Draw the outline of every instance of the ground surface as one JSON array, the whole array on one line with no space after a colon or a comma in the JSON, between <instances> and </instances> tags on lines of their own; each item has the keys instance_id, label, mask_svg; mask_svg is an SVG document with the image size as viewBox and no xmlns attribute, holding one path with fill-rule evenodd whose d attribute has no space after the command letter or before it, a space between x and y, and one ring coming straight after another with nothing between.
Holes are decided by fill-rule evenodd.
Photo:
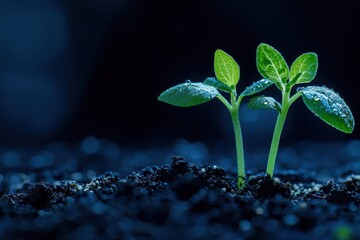
<instances>
[{"instance_id":1,"label":"ground surface","mask_svg":"<svg viewBox=\"0 0 360 240\"><path fill-rule=\"evenodd\" d=\"M95 139L89 138L81 144L77 155L76 148L70 151L62 145L54 144L35 154L22 150L10 150L2 153L2 173L0 177L0 239L253 239L360 239L360 165L356 162L360 156L360 143L356 141L332 144L318 144L315 152L299 155L302 144L297 145L291 150L285 149L280 153L279 166L281 166L272 180L261 171L249 171L245 188L239 191L236 186L236 176L233 171L225 170L219 165L201 163L201 156L195 163L180 156L168 157L162 165L146 164L149 152L125 154L118 146L109 142L99 142ZM310 156L315 157L316 161L311 164L304 165L297 162L291 164L300 164L298 170L280 170L290 164L280 159L300 158L304 160ZM116 158L123 167L111 172L107 172L102 168L108 168ZM196 146L193 152L204 152L203 146ZM28 155L29 160L24 167L22 159ZM194 148L194 145L187 145L185 149ZM87 158L85 162L79 158ZM310 165L313 169L307 170ZM140 170L142 163L144 168Z\"/></svg>"}]
</instances>

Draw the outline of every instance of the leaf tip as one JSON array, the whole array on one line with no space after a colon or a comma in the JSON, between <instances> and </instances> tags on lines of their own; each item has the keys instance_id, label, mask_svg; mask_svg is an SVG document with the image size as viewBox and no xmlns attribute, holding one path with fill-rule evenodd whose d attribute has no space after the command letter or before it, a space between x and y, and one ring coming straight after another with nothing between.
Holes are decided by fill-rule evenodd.
<instances>
[{"instance_id":1,"label":"leaf tip","mask_svg":"<svg viewBox=\"0 0 360 240\"><path fill-rule=\"evenodd\" d=\"M163 98L164 92L162 92L157 98L158 101L160 101L164 102Z\"/></svg>"},{"instance_id":2,"label":"leaf tip","mask_svg":"<svg viewBox=\"0 0 360 240\"><path fill-rule=\"evenodd\" d=\"M258 46L258 48L262 47L269 46L269 44L264 43L260 43Z\"/></svg>"},{"instance_id":3,"label":"leaf tip","mask_svg":"<svg viewBox=\"0 0 360 240\"><path fill-rule=\"evenodd\" d=\"M318 64L318 55L314 52L307 52L309 53L305 53L312 56L315 58L316 64Z\"/></svg>"},{"instance_id":4,"label":"leaf tip","mask_svg":"<svg viewBox=\"0 0 360 240\"><path fill-rule=\"evenodd\" d=\"M351 118L350 116L351 120L349 125L348 123L348 129L345 130L347 131L342 131L348 134L351 134L353 131L355 127L355 121L351 112L350 111Z\"/></svg>"},{"instance_id":5,"label":"leaf tip","mask_svg":"<svg viewBox=\"0 0 360 240\"><path fill-rule=\"evenodd\" d=\"M215 56L215 57L221 54L225 53L225 51L221 49L216 49L214 54Z\"/></svg>"}]
</instances>

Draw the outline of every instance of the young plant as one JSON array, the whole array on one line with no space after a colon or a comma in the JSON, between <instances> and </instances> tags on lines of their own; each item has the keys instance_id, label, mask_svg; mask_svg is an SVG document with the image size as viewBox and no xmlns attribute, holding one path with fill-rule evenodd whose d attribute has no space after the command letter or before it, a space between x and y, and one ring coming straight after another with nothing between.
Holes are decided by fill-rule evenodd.
<instances>
[{"instance_id":1,"label":"young plant","mask_svg":"<svg viewBox=\"0 0 360 240\"><path fill-rule=\"evenodd\" d=\"M272 109L278 112L278 115L273 135L268 159L266 173L273 177L273 175L278 148L281 134L288 111L291 106L300 96L309 110L322 120L331 126L345 133L350 133L353 131L355 122L350 109L341 97L332 90L324 86L310 86L303 88L298 88L298 92L291 96L291 92L293 87L298 84L309 83L315 78L318 66L318 59L316 53L305 53L299 56L291 65L290 70L283 56L274 48L266 44L260 44L257 49L256 58L257 68L260 74L265 78L273 82L282 93L282 99L281 104L271 97L262 96L251 99L249 103L249 108L254 109Z\"/></svg>"},{"instance_id":2,"label":"young plant","mask_svg":"<svg viewBox=\"0 0 360 240\"><path fill-rule=\"evenodd\" d=\"M240 78L240 67L233 58L222 50L216 50L214 57L214 65L215 77L209 77L203 82L192 82L188 80L184 83L172 87L162 93L158 98L159 100L172 105L180 107L188 107L193 106L207 102L215 98L219 99L226 107L229 110L232 121L235 137L235 141L237 157L238 181L238 187L240 188L244 186L245 171L245 166L243 148L243 142L240 122L239 117L239 110L240 104L243 98L260 92L273 84L270 80L263 79L254 83L245 89L242 93L238 95L236 87ZM220 91L230 94L230 101L223 97Z\"/></svg>"}]
</instances>

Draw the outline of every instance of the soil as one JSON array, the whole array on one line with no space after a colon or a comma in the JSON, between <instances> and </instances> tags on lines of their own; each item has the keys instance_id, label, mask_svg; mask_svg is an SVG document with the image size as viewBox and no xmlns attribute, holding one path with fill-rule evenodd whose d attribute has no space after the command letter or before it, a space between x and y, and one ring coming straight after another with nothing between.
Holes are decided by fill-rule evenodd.
<instances>
[{"instance_id":1,"label":"soil","mask_svg":"<svg viewBox=\"0 0 360 240\"><path fill-rule=\"evenodd\" d=\"M324 172L308 171L303 168L296 170L278 170L273 179L261 172L248 172L245 188L240 190L236 187L236 173L215 165L193 163L181 156L172 156L164 166L152 165L139 170L124 174L129 169L99 174L90 169L80 171L76 169L85 169L82 164L100 169L107 167L106 159L117 158L116 155L87 154L87 162L78 161L70 156L56 155L61 149L51 146L37 155L43 159L30 160L30 167L13 166L6 159L14 160L19 151L13 151L3 154L3 164L7 165L0 175L0 239L160 239L330 239L341 240L360 239L360 176L357 167L348 163L347 167L328 172L333 178L324 178ZM64 160L52 164L58 157ZM52 151L52 158L45 156ZM25 173L26 168L32 170ZM145 158L142 154L138 159Z\"/></svg>"}]
</instances>

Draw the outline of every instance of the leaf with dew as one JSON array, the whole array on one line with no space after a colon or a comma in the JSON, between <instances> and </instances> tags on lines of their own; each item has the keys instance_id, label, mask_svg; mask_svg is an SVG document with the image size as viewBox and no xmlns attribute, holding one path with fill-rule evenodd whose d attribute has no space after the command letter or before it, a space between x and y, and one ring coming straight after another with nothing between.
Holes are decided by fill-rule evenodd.
<instances>
[{"instance_id":1,"label":"leaf with dew","mask_svg":"<svg viewBox=\"0 0 360 240\"><path fill-rule=\"evenodd\" d=\"M245 90L239 95L244 96L250 96L258 93L264 90L269 87L273 84L273 82L267 79L262 79L245 88Z\"/></svg>"},{"instance_id":2,"label":"leaf with dew","mask_svg":"<svg viewBox=\"0 0 360 240\"><path fill-rule=\"evenodd\" d=\"M274 110L278 112L279 113L281 113L281 104L277 102L274 98L265 96L259 96L252 98L249 102L248 107L253 110L263 109L268 110Z\"/></svg>"},{"instance_id":3,"label":"leaf with dew","mask_svg":"<svg viewBox=\"0 0 360 240\"><path fill-rule=\"evenodd\" d=\"M309 109L313 113L322 120L331 126L341 131L346 133L350 133L353 131L355 123L352 113L350 109L343 99L336 93L332 90L326 87L313 86L309 86L299 91L302 92L302 98L305 104Z\"/></svg>"},{"instance_id":4,"label":"leaf with dew","mask_svg":"<svg viewBox=\"0 0 360 240\"><path fill-rule=\"evenodd\" d=\"M182 107L188 107L198 105L209 101L216 97L219 93L214 87L201 83L192 83L189 81L175 86L168 89L162 93L158 98L158 100L175 106Z\"/></svg>"}]
</instances>

